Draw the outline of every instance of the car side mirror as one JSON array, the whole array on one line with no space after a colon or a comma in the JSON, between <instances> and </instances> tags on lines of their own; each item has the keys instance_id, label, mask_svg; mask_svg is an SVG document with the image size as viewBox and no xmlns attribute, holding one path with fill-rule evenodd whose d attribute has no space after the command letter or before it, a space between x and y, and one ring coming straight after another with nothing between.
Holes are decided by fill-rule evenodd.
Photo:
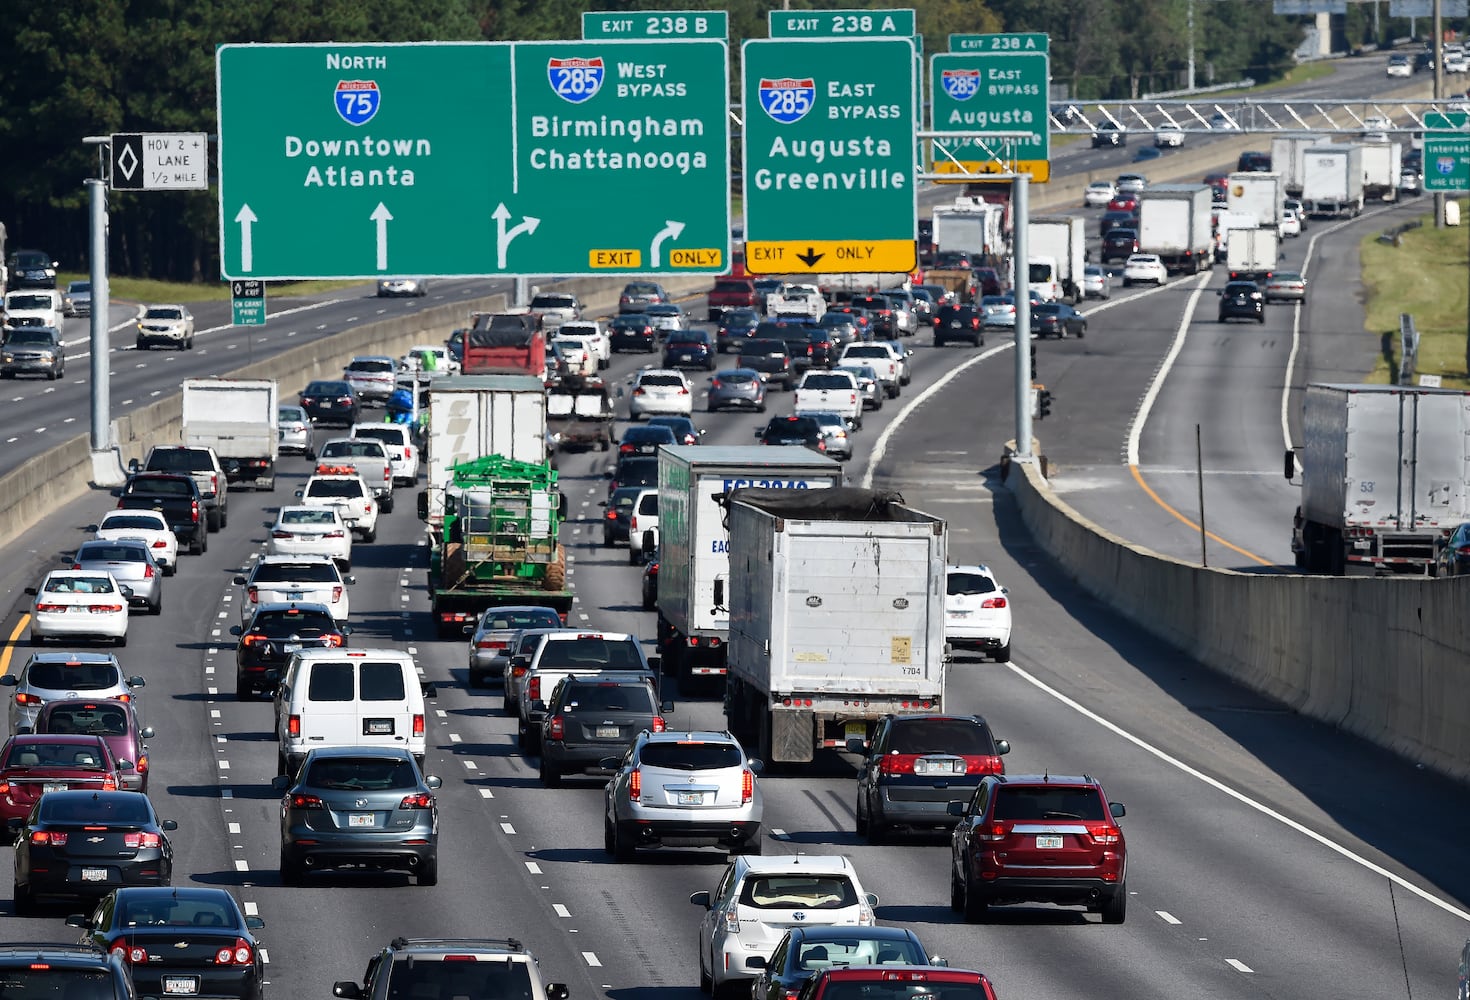
<instances>
[{"instance_id":1,"label":"car side mirror","mask_svg":"<svg viewBox=\"0 0 1470 1000\"><path fill-rule=\"evenodd\" d=\"M845 740L845 748L847 752L861 756L865 756L867 752L867 742L864 738L852 737Z\"/></svg>"},{"instance_id":2,"label":"car side mirror","mask_svg":"<svg viewBox=\"0 0 1470 1000\"><path fill-rule=\"evenodd\" d=\"M1008 754L1011 750L1011 746L1007 740L1001 739L996 741L996 746L997 754L1002 755Z\"/></svg>"},{"instance_id":3,"label":"car side mirror","mask_svg":"<svg viewBox=\"0 0 1470 1000\"><path fill-rule=\"evenodd\" d=\"M647 661L649 670L658 673L662 671L662 657L658 655L652 655L647 657Z\"/></svg>"},{"instance_id":4,"label":"car side mirror","mask_svg":"<svg viewBox=\"0 0 1470 1000\"><path fill-rule=\"evenodd\" d=\"M234 585L243 586L247 584L247 580L245 576L241 575L236 575L232 581Z\"/></svg>"},{"instance_id":5,"label":"car side mirror","mask_svg":"<svg viewBox=\"0 0 1470 1000\"><path fill-rule=\"evenodd\" d=\"M246 928L253 930L257 930L264 929L265 925L265 921L260 916L246 916Z\"/></svg>"},{"instance_id":6,"label":"car side mirror","mask_svg":"<svg viewBox=\"0 0 1470 1000\"><path fill-rule=\"evenodd\" d=\"M604 472L603 477L606 480L611 480L614 478L614 474L611 470ZM599 504L602 506L607 506L606 502Z\"/></svg>"},{"instance_id":7,"label":"car side mirror","mask_svg":"<svg viewBox=\"0 0 1470 1000\"><path fill-rule=\"evenodd\" d=\"M16 728L15 735L29 735L35 732L34 726L26 725L21 725Z\"/></svg>"},{"instance_id":8,"label":"car side mirror","mask_svg":"<svg viewBox=\"0 0 1470 1000\"><path fill-rule=\"evenodd\" d=\"M298 498L304 498L304 490L294 490L294 496ZM309 458L308 461L313 460Z\"/></svg>"},{"instance_id":9,"label":"car side mirror","mask_svg":"<svg viewBox=\"0 0 1470 1000\"><path fill-rule=\"evenodd\" d=\"M137 769L133 761L123 759L118 759L116 763L117 770L121 772L128 771L133 771Z\"/></svg>"},{"instance_id":10,"label":"car side mirror","mask_svg":"<svg viewBox=\"0 0 1470 1000\"><path fill-rule=\"evenodd\" d=\"M878 895L873 893L866 893L865 896L866 901L870 907L878 907L880 900Z\"/></svg>"},{"instance_id":11,"label":"car side mirror","mask_svg":"<svg viewBox=\"0 0 1470 1000\"><path fill-rule=\"evenodd\" d=\"M230 626L228 631L230 635L237 637L243 635L243 629L240 625Z\"/></svg>"},{"instance_id":12,"label":"car side mirror","mask_svg":"<svg viewBox=\"0 0 1470 1000\"><path fill-rule=\"evenodd\" d=\"M344 624L339 627L339 631L344 635L351 635L353 631L351 624Z\"/></svg>"},{"instance_id":13,"label":"car side mirror","mask_svg":"<svg viewBox=\"0 0 1470 1000\"><path fill-rule=\"evenodd\" d=\"M688 901L693 905L701 906L707 910L711 908L711 897L709 891L699 891L691 894Z\"/></svg>"},{"instance_id":14,"label":"car side mirror","mask_svg":"<svg viewBox=\"0 0 1470 1000\"><path fill-rule=\"evenodd\" d=\"M334 983L333 988L333 993L335 997L342 998L342 1000L360 1000L363 996L361 989L357 983L350 981L339 981Z\"/></svg>"},{"instance_id":15,"label":"car side mirror","mask_svg":"<svg viewBox=\"0 0 1470 1000\"><path fill-rule=\"evenodd\" d=\"M144 727L138 732L141 739L153 739L156 734L153 727Z\"/></svg>"},{"instance_id":16,"label":"car side mirror","mask_svg":"<svg viewBox=\"0 0 1470 1000\"><path fill-rule=\"evenodd\" d=\"M18 676L10 674L6 674L4 675L0 675L0 686L18 686Z\"/></svg>"},{"instance_id":17,"label":"car side mirror","mask_svg":"<svg viewBox=\"0 0 1470 1000\"><path fill-rule=\"evenodd\" d=\"M952 800L947 803L946 811L948 815L961 817L965 814L966 806L966 802Z\"/></svg>"},{"instance_id":18,"label":"car side mirror","mask_svg":"<svg viewBox=\"0 0 1470 1000\"><path fill-rule=\"evenodd\" d=\"M136 595L132 587L127 585L119 584L119 590L124 597L130 600Z\"/></svg>"},{"instance_id":19,"label":"car side mirror","mask_svg":"<svg viewBox=\"0 0 1470 1000\"><path fill-rule=\"evenodd\" d=\"M169 832L178 831L179 826L176 820L163 820L160 825L163 830Z\"/></svg>"},{"instance_id":20,"label":"car side mirror","mask_svg":"<svg viewBox=\"0 0 1470 1000\"><path fill-rule=\"evenodd\" d=\"M476 630L476 626L471 624L472 625L465 625L462 629L463 634L472 635Z\"/></svg>"},{"instance_id":21,"label":"car side mirror","mask_svg":"<svg viewBox=\"0 0 1470 1000\"><path fill-rule=\"evenodd\" d=\"M423 681L421 685L422 696L426 699L433 699L437 697L437 689L433 682Z\"/></svg>"},{"instance_id":22,"label":"car side mirror","mask_svg":"<svg viewBox=\"0 0 1470 1000\"><path fill-rule=\"evenodd\" d=\"M136 473L141 471L141 465L137 457L129 460L127 471L131 473Z\"/></svg>"},{"instance_id":23,"label":"car side mirror","mask_svg":"<svg viewBox=\"0 0 1470 1000\"><path fill-rule=\"evenodd\" d=\"M930 965L937 967L948 967L949 963L947 959L937 956L930 956Z\"/></svg>"},{"instance_id":24,"label":"car side mirror","mask_svg":"<svg viewBox=\"0 0 1470 1000\"><path fill-rule=\"evenodd\" d=\"M601 770L616 772L621 769L621 758L615 757L607 757L599 760L597 767Z\"/></svg>"},{"instance_id":25,"label":"car side mirror","mask_svg":"<svg viewBox=\"0 0 1470 1000\"><path fill-rule=\"evenodd\" d=\"M762 436L763 432L763 428L757 428L754 432L753 437L758 438Z\"/></svg>"},{"instance_id":26,"label":"car side mirror","mask_svg":"<svg viewBox=\"0 0 1470 1000\"><path fill-rule=\"evenodd\" d=\"M1116 802L1109 802L1109 811L1113 818L1121 818L1126 815L1126 808L1122 803Z\"/></svg>"},{"instance_id":27,"label":"car side mirror","mask_svg":"<svg viewBox=\"0 0 1470 1000\"><path fill-rule=\"evenodd\" d=\"M355 585L356 582L355 575L344 575L343 580L344 584L349 585Z\"/></svg>"},{"instance_id":28,"label":"car side mirror","mask_svg":"<svg viewBox=\"0 0 1470 1000\"><path fill-rule=\"evenodd\" d=\"M127 678L127 684L132 688L138 688L145 687L147 683L145 678L139 675L134 675Z\"/></svg>"},{"instance_id":29,"label":"car side mirror","mask_svg":"<svg viewBox=\"0 0 1470 1000\"><path fill-rule=\"evenodd\" d=\"M431 789L439 789L442 785L442 780L440 777L433 775L429 775L424 778L425 786Z\"/></svg>"},{"instance_id":30,"label":"car side mirror","mask_svg":"<svg viewBox=\"0 0 1470 1000\"><path fill-rule=\"evenodd\" d=\"M85 530L94 533L101 529L99 527L97 524L89 524Z\"/></svg>"},{"instance_id":31,"label":"car side mirror","mask_svg":"<svg viewBox=\"0 0 1470 1000\"><path fill-rule=\"evenodd\" d=\"M547 1000L568 1000L569 996L569 988L566 984L553 982L554 983L547 983L544 990Z\"/></svg>"},{"instance_id":32,"label":"car side mirror","mask_svg":"<svg viewBox=\"0 0 1470 1000\"><path fill-rule=\"evenodd\" d=\"M34 586L29 586L23 589L25 593L30 596L36 596L38 593L38 588Z\"/></svg>"},{"instance_id":33,"label":"car side mirror","mask_svg":"<svg viewBox=\"0 0 1470 1000\"><path fill-rule=\"evenodd\" d=\"M109 491L111 496L121 498L124 494L124 489L119 487L120 488L114 488Z\"/></svg>"},{"instance_id":34,"label":"car side mirror","mask_svg":"<svg viewBox=\"0 0 1470 1000\"><path fill-rule=\"evenodd\" d=\"M83 929L90 929L90 924L86 914L71 914L66 917L65 922L66 926L76 927Z\"/></svg>"},{"instance_id":35,"label":"car side mirror","mask_svg":"<svg viewBox=\"0 0 1470 1000\"><path fill-rule=\"evenodd\" d=\"M672 713L675 709L675 702L671 700L666 700L660 703L660 709L661 713Z\"/></svg>"},{"instance_id":36,"label":"car side mirror","mask_svg":"<svg viewBox=\"0 0 1470 1000\"><path fill-rule=\"evenodd\" d=\"M287 775L278 775L273 777L270 783L272 790L278 792L284 792L291 786L291 778Z\"/></svg>"},{"instance_id":37,"label":"car side mirror","mask_svg":"<svg viewBox=\"0 0 1470 1000\"><path fill-rule=\"evenodd\" d=\"M417 493L417 515L420 520L427 521L429 510L429 498L427 489Z\"/></svg>"}]
</instances>

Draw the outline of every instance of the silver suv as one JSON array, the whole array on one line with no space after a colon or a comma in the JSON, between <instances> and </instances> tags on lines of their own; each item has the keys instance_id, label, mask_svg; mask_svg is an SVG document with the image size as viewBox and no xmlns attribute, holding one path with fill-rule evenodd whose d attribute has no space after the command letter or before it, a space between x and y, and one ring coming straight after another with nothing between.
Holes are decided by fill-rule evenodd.
<instances>
[{"instance_id":1,"label":"silver suv","mask_svg":"<svg viewBox=\"0 0 1470 1000\"><path fill-rule=\"evenodd\" d=\"M362 986L350 980L334 982L333 995L344 1000L386 1000L390 997L435 997L518 998L522 1000L567 1000L569 993L566 984L542 981L538 960L516 939L414 939L399 937L370 959Z\"/></svg>"},{"instance_id":2,"label":"silver suv","mask_svg":"<svg viewBox=\"0 0 1470 1000\"><path fill-rule=\"evenodd\" d=\"M126 676L116 656L112 653L55 651L33 653L18 673L0 676L0 686L15 687L9 710L9 727L12 734L19 733L23 727L32 728L43 706L52 700L83 698L133 700L136 690L147 684L141 676Z\"/></svg>"},{"instance_id":3,"label":"silver suv","mask_svg":"<svg viewBox=\"0 0 1470 1000\"><path fill-rule=\"evenodd\" d=\"M762 854L763 795L756 780L763 762L747 758L739 742L730 733L705 731L656 733L644 731L621 758L603 759L601 767L615 772L605 788L604 849L618 861L631 861L637 847L657 847L667 840L683 845L721 846L734 854Z\"/></svg>"}]
</instances>

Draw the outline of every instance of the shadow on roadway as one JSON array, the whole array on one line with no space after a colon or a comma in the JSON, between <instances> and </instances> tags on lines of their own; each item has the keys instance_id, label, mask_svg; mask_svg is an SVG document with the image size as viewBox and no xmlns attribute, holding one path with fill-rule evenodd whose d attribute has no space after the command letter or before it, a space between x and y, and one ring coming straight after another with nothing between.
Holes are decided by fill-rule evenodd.
<instances>
[{"instance_id":1,"label":"shadow on roadway","mask_svg":"<svg viewBox=\"0 0 1470 1000\"><path fill-rule=\"evenodd\" d=\"M232 792L232 798L239 799L266 801L278 801L282 794L274 790L267 784L242 782L237 784L227 783ZM205 785L168 785L167 790L170 795L180 797L203 798L220 798L221 783Z\"/></svg>"},{"instance_id":2,"label":"shadow on roadway","mask_svg":"<svg viewBox=\"0 0 1470 1000\"><path fill-rule=\"evenodd\" d=\"M713 865L724 866L728 860L728 854L720 849L666 848L635 851L633 864L659 868L669 868L696 865ZM583 849L567 848L534 850L527 852L527 857L542 861L581 864L600 864L610 866L618 865L611 855L600 849Z\"/></svg>"}]
</instances>

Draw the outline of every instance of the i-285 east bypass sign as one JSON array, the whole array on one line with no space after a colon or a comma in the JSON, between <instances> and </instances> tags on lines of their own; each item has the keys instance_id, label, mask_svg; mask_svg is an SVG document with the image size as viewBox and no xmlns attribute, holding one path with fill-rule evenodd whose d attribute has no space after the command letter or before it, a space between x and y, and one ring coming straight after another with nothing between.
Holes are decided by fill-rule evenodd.
<instances>
[{"instance_id":1,"label":"i-285 east bypass sign","mask_svg":"<svg viewBox=\"0 0 1470 1000\"><path fill-rule=\"evenodd\" d=\"M221 267L225 278L371 278L393 275L434 276L724 273L729 265L728 47L720 38L671 41L226 45L217 50Z\"/></svg>"}]
</instances>

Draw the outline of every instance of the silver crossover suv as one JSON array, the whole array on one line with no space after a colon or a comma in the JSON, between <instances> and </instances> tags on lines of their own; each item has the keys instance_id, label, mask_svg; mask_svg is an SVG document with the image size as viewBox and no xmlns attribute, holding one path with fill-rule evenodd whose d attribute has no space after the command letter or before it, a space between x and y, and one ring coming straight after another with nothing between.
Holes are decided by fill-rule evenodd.
<instances>
[{"instance_id":1,"label":"silver crossover suv","mask_svg":"<svg viewBox=\"0 0 1470 1000\"><path fill-rule=\"evenodd\" d=\"M8 673L0 677L0 686L15 687L9 710L9 727L12 734L20 733L22 727L33 728L42 706L54 700L79 698L132 700L145 682L141 676L126 676L117 658L113 653L55 651L33 653L18 674Z\"/></svg>"}]
</instances>

